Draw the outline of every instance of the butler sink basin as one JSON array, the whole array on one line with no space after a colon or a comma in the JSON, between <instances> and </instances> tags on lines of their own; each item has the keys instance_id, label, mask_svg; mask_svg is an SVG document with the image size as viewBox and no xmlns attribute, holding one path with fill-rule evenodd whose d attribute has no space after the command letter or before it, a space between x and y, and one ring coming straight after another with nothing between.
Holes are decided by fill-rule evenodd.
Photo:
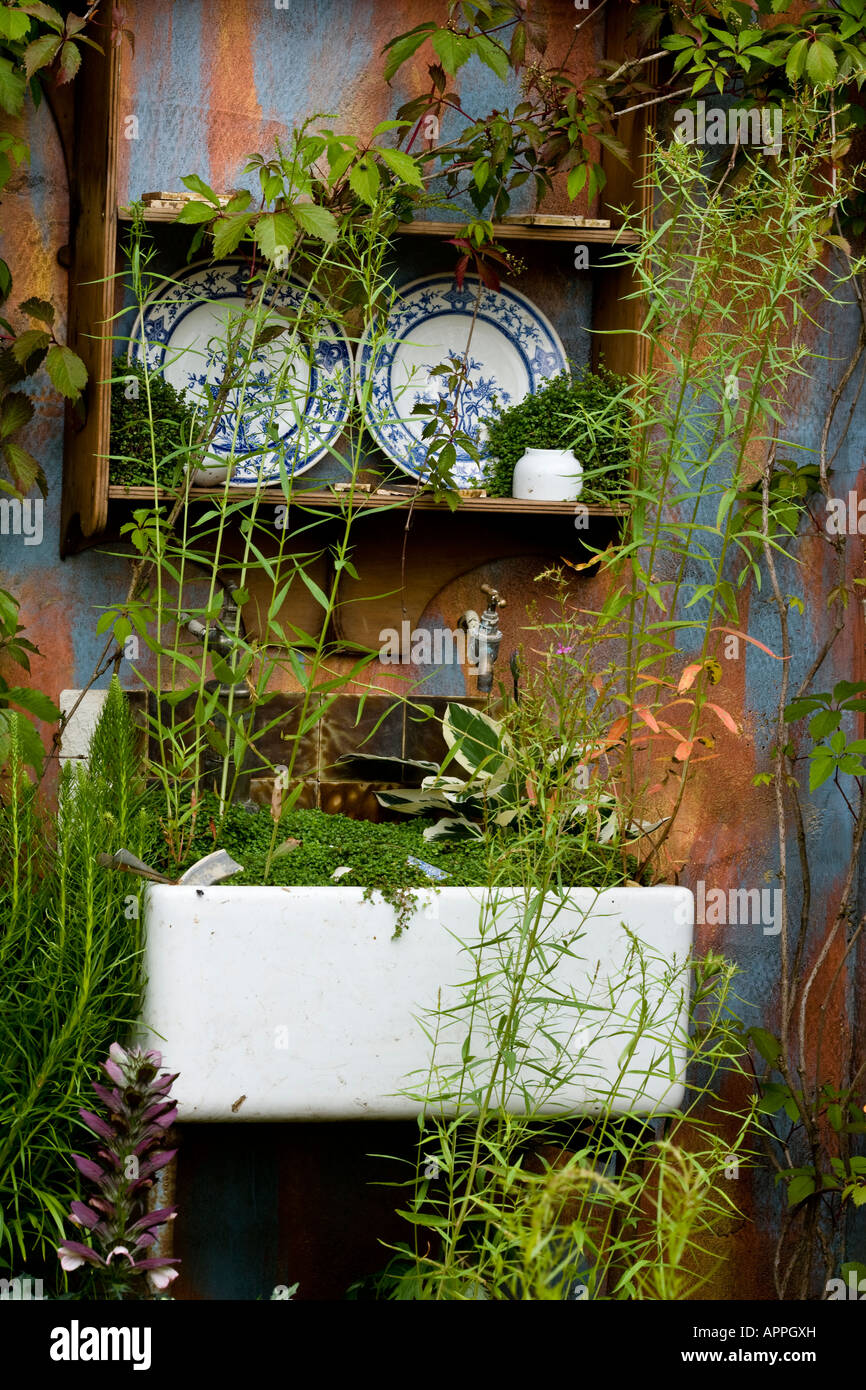
<instances>
[{"instance_id":1,"label":"butler sink basin","mask_svg":"<svg viewBox=\"0 0 866 1390\"><path fill-rule=\"evenodd\" d=\"M175 1087L182 1121L254 1121L416 1117L430 1070L429 1011L465 999L467 982L493 971L493 979L477 984L474 1018L464 1007L442 1023L436 1061L442 1075L453 1074L464 1052L471 1058L472 1089L489 1083L499 1021L508 1006L503 962L512 972L527 943L526 904L521 892L450 887L416 891L409 926L395 939L395 909L377 895L365 901L362 889L347 887L196 887L151 885L147 885L145 1033L180 1077ZM680 1105L684 1092L690 952L694 917L693 895L682 887L572 889L566 898L545 898L536 950L529 951L532 1005L523 1014L515 1069L497 1073L493 1099L518 1113L666 1112ZM540 1078L543 1071L558 1077L555 1096Z\"/></svg>"}]
</instances>

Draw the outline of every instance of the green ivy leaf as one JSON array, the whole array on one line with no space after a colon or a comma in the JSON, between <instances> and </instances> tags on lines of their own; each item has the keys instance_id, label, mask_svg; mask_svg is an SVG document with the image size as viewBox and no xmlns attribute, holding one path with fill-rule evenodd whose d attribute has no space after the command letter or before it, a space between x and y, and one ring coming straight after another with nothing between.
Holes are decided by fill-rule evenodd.
<instances>
[{"instance_id":1,"label":"green ivy leaf","mask_svg":"<svg viewBox=\"0 0 866 1390\"><path fill-rule=\"evenodd\" d=\"M457 71L472 56L472 46L470 41L466 36L458 34L448 29L438 29L432 36L432 45L440 60L445 71L449 76L453 76Z\"/></svg>"},{"instance_id":2,"label":"green ivy leaf","mask_svg":"<svg viewBox=\"0 0 866 1390\"><path fill-rule=\"evenodd\" d=\"M809 1173L800 1173L788 1183L788 1204L792 1207L815 1192L815 1182L814 1175Z\"/></svg>"},{"instance_id":3,"label":"green ivy leaf","mask_svg":"<svg viewBox=\"0 0 866 1390\"><path fill-rule=\"evenodd\" d=\"M801 39L792 46L786 61L785 69L788 79L793 82L802 76L805 70L809 40Z\"/></svg>"},{"instance_id":4,"label":"green ivy leaf","mask_svg":"<svg viewBox=\"0 0 866 1390\"><path fill-rule=\"evenodd\" d=\"M353 192L363 201L371 205L375 202L380 186L379 174L375 164L367 155L360 160L351 168L349 175L349 182Z\"/></svg>"},{"instance_id":5,"label":"green ivy leaf","mask_svg":"<svg viewBox=\"0 0 866 1390\"><path fill-rule=\"evenodd\" d=\"M291 215L285 212L278 212L263 215L255 225L253 235L263 254L270 262L286 256L295 239L295 225ZM249 221L244 215L241 220Z\"/></svg>"},{"instance_id":6,"label":"green ivy leaf","mask_svg":"<svg viewBox=\"0 0 866 1390\"><path fill-rule=\"evenodd\" d=\"M207 222L214 218L214 208L209 204L195 199L185 204L178 215L176 221L182 224L197 224Z\"/></svg>"},{"instance_id":7,"label":"green ivy leaf","mask_svg":"<svg viewBox=\"0 0 866 1390\"><path fill-rule=\"evenodd\" d=\"M249 214L241 214L230 217L222 217L217 220L213 229L213 245L214 257L219 260L235 251L244 236L248 233L251 219Z\"/></svg>"},{"instance_id":8,"label":"green ivy leaf","mask_svg":"<svg viewBox=\"0 0 866 1390\"><path fill-rule=\"evenodd\" d=\"M50 64L53 60L61 46L62 40L58 35L43 35L30 43L24 51L23 59L27 80L31 79L36 71Z\"/></svg>"},{"instance_id":9,"label":"green ivy leaf","mask_svg":"<svg viewBox=\"0 0 866 1390\"><path fill-rule=\"evenodd\" d=\"M386 82L390 82L392 78L398 70L417 50L436 27L434 22L426 22L403 35L399 36L386 45L384 50L388 55L385 65L384 75Z\"/></svg>"},{"instance_id":10,"label":"green ivy leaf","mask_svg":"<svg viewBox=\"0 0 866 1390\"><path fill-rule=\"evenodd\" d=\"M304 232L329 244L336 242L339 228L334 214L328 209L316 204L297 203L292 206L292 214L296 222Z\"/></svg>"},{"instance_id":11,"label":"green ivy leaf","mask_svg":"<svg viewBox=\"0 0 866 1390\"><path fill-rule=\"evenodd\" d=\"M25 426L33 418L34 410L32 402L28 396L22 392L12 392L6 396L3 402L0 418L0 439L6 439L10 435Z\"/></svg>"},{"instance_id":12,"label":"green ivy leaf","mask_svg":"<svg viewBox=\"0 0 866 1390\"><path fill-rule=\"evenodd\" d=\"M835 760L830 753L823 749L815 750L810 763L809 776L809 791L815 791L833 776L836 765Z\"/></svg>"},{"instance_id":13,"label":"green ivy leaf","mask_svg":"<svg viewBox=\"0 0 866 1390\"><path fill-rule=\"evenodd\" d=\"M752 1027L747 1030L747 1035L751 1040L761 1057L772 1065L782 1053L781 1043L768 1031L759 1027Z\"/></svg>"},{"instance_id":14,"label":"green ivy leaf","mask_svg":"<svg viewBox=\"0 0 866 1390\"><path fill-rule=\"evenodd\" d=\"M55 319L55 309L49 302L36 297L30 297L19 305L20 312L30 317L53 326Z\"/></svg>"},{"instance_id":15,"label":"green ivy leaf","mask_svg":"<svg viewBox=\"0 0 866 1390\"><path fill-rule=\"evenodd\" d=\"M0 57L0 106L7 114L16 115L20 113L23 104L26 82L24 75L17 71L10 60Z\"/></svg>"},{"instance_id":16,"label":"green ivy leaf","mask_svg":"<svg viewBox=\"0 0 866 1390\"><path fill-rule=\"evenodd\" d=\"M36 483L44 497L47 492L47 484L44 473L40 465L29 452L11 439L3 441L2 452L4 461L17 491L22 495L27 495Z\"/></svg>"},{"instance_id":17,"label":"green ivy leaf","mask_svg":"<svg viewBox=\"0 0 866 1390\"><path fill-rule=\"evenodd\" d=\"M30 722L15 711L0 707L0 765L8 764L11 756L13 738L17 738L24 763L38 770L42 765L44 758L44 749L36 731Z\"/></svg>"},{"instance_id":18,"label":"green ivy leaf","mask_svg":"<svg viewBox=\"0 0 866 1390\"><path fill-rule=\"evenodd\" d=\"M422 176L414 158L405 152L389 148L380 148L376 151L381 159L402 182L414 187L422 189L424 185Z\"/></svg>"},{"instance_id":19,"label":"green ivy leaf","mask_svg":"<svg viewBox=\"0 0 866 1390\"><path fill-rule=\"evenodd\" d=\"M50 698L39 690L27 687L10 687L3 694L4 701L22 708L35 717L48 722L52 722L59 717L60 711Z\"/></svg>"},{"instance_id":20,"label":"green ivy leaf","mask_svg":"<svg viewBox=\"0 0 866 1390\"><path fill-rule=\"evenodd\" d=\"M0 35L13 42L19 41L28 33L31 21L25 12L4 6L0 10Z\"/></svg>"},{"instance_id":21,"label":"green ivy leaf","mask_svg":"<svg viewBox=\"0 0 866 1390\"><path fill-rule=\"evenodd\" d=\"M806 70L809 77L817 86L832 81L837 71L837 59L832 49L820 40L816 40L809 46L806 61Z\"/></svg>"},{"instance_id":22,"label":"green ivy leaf","mask_svg":"<svg viewBox=\"0 0 866 1390\"><path fill-rule=\"evenodd\" d=\"M181 181L186 188L197 194L219 210L220 205L218 196L213 189L209 186L197 175L194 174L189 176L183 177Z\"/></svg>"},{"instance_id":23,"label":"green ivy leaf","mask_svg":"<svg viewBox=\"0 0 866 1390\"><path fill-rule=\"evenodd\" d=\"M776 1082L765 1085L763 1094L757 1106L759 1113L776 1114L783 1106L788 1093L787 1087Z\"/></svg>"},{"instance_id":24,"label":"green ivy leaf","mask_svg":"<svg viewBox=\"0 0 866 1390\"><path fill-rule=\"evenodd\" d=\"M838 728L841 720L841 712L834 710L821 710L810 720L809 729L811 737L817 741L822 739Z\"/></svg>"},{"instance_id":25,"label":"green ivy leaf","mask_svg":"<svg viewBox=\"0 0 866 1390\"><path fill-rule=\"evenodd\" d=\"M509 59L504 49L485 34L479 34L473 41L475 51L480 60L489 68L503 81L507 80L509 72Z\"/></svg>"},{"instance_id":26,"label":"green ivy leaf","mask_svg":"<svg viewBox=\"0 0 866 1390\"><path fill-rule=\"evenodd\" d=\"M46 351L50 343L50 335L43 330L31 329L19 334L12 346L12 354L15 360L23 368L35 354Z\"/></svg>"},{"instance_id":27,"label":"green ivy leaf","mask_svg":"<svg viewBox=\"0 0 866 1390\"><path fill-rule=\"evenodd\" d=\"M87 370L84 363L79 356L66 346L56 344L49 349L45 363L46 369L53 385L68 399L77 400L87 382Z\"/></svg>"}]
</instances>

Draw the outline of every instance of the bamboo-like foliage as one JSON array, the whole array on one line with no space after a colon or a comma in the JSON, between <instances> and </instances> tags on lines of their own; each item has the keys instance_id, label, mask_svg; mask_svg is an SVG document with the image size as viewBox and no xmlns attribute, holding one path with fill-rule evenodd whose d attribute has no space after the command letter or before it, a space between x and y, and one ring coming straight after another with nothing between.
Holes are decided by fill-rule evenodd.
<instances>
[{"instance_id":1,"label":"bamboo-like foliage","mask_svg":"<svg viewBox=\"0 0 866 1390\"><path fill-rule=\"evenodd\" d=\"M0 1105L0 1266L30 1270L62 1233L65 1205L77 1195L78 1177L68 1155L85 1134L78 1113L100 1060L110 1045L136 1021L140 996L142 944L137 880L108 874L97 865L96 855L124 847L146 856L154 835L140 808L139 737L118 684L113 682L95 735L88 766L62 769L58 810L53 816L43 808L23 768L17 741L0 794Z\"/></svg>"},{"instance_id":2,"label":"bamboo-like foliage","mask_svg":"<svg viewBox=\"0 0 866 1390\"><path fill-rule=\"evenodd\" d=\"M585 1297L671 1299L693 1293L713 1269L708 1238L735 1204L726 1177L751 1150L751 1108L728 1110L726 1074L748 1072L747 1035L733 1018L732 967L711 958L695 962L697 988L692 1005L688 1101L664 1121L660 1138L649 1116L640 1135L613 1111L617 1085L596 1099L600 1118L581 1129L556 1127L544 1116L566 1079L581 1075L582 1047L568 1049L563 1067L553 1067L536 1038L557 914L543 895L559 890L558 863L576 818L597 832L604 795L616 792L623 824L651 808L656 826L623 877L665 876L671 834L685 802L688 775L739 724L713 694L728 636L775 654L744 631L740 610L746 585L760 586L775 557L786 557L819 471L812 452L781 436L793 389L822 358L819 311L843 301L861 267L850 260L831 274L826 263L839 244L833 218L848 192L828 159L831 135L804 112L802 129L794 129L774 166L746 159L710 186L696 150L678 144L655 150L655 229L627 256L646 306L647 365L632 396L634 457L629 520L622 542L596 558L608 582L604 604L592 611L566 599L558 617L532 632L548 657L509 724L537 816L523 816L508 847L526 865L521 923L498 965L464 982L459 1008L468 1036L462 1065L445 1073L435 1060L454 1015L444 1009L425 1020L434 1053L428 1085L415 1093L423 1108L419 1156L406 1213L416 1236L395 1258L382 1285L385 1296L416 1298L565 1298L577 1279ZM503 1022L491 1055L485 1055L486 1088L473 1083L472 1018L495 1001ZM634 962L647 1010L633 1021L633 1040L671 1025L670 1017L647 1017L660 966L637 947ZM539 746L544 728L571 751L580 748L593 772L587 793ZM508 1095L529 1075L534 1082L526 1115L509 1114ZM480 922L478 942L495 932L495 906Z\"/></svg>"}]
</instances>

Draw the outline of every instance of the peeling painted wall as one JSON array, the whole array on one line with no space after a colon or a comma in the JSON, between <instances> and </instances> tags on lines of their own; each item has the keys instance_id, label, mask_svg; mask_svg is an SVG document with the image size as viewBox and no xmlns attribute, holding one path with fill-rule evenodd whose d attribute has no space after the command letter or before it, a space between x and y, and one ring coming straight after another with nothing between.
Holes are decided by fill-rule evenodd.
<instances>
[{"instance_id":1,"label":"peeling painted wall","mask_svg":"<svg viewBox=\"0 0 866 1390\"><path fill-rule=\"evenodd\" d=\"M130 0L126 8L136 37L135 56L124 52L121 119L137 137L121 141L120 199L179 187L180 177L195 170L220 189L239 182L245 156L309 114L338 110L347 129L366 131L420 87L422 65L418 61L390 94L380 81L379 50L388 37L411 27L433 11L421 0L375 5L369 0L294 3L286 11L259 0ZM381 1144L399 1150L401 1135L270 1127L192 1134L178 1173L178 1247L187 1262L179 1297L266 1297L273 1283L302 1281L301 1297L338 1297L347 1277L376 1267L381 1258L371 1234L389 1235L378 1196L370 1196L367 1152ZM676 846L687 885L775 887L778 865L771 791L750 786L772 748L779 665L755 647L743 646L739 659L724 661L718 702L740 714L747 732L741 742L719 729L719 757L696 776ZM50 484L41 546L25 546L21 537L0 536L0 579L22 597L22 621L43 654L34 661L32 680L52 695L88 680L101 645L94 628L101 607L126 592L127 561L92 550L61 563L58 557L62 407L42 374L33 385L38 407L27 445L43 464ZM54 257L67 237L67 193L62 158L50 115L45 105L26 120L34 164L14 180L4 198L2 252L13 270L16 302L34 293L63 306L67 278ZM770 1244L779 1219L779 1195L767 1177L742 1177L737 1195L750 1219L721 1238L732 1255L712 1293L739 1299L771 1296ZM537 561L523 557L471 569L431 597L423 622L452 624L466 606L477 606L480 579L492 580L507 596L504 652L520 640L523 616L536 594ZM736 959L742 972L738 991L753 1009L746 1020L772 1028L779 969L778 941L761 927L705 924L698 929L698 948L714 947ZM798 548L798 565L782 565L782 586L806 594L803 616L793 616L792 686L807 669L824 634L830 573L826 545L807 535ZM560 252L552 251L525 285L554 321L577 360L585 360L590 293L605 293L601 279L575 276ZM814 447L836 378L857 342L857 314L849 305L834 313L824 345L829 360L795 395L791 435ZM814 798L811 832L821 843L817 912L830 922L852 833L840 799L826 788ZM866 423L857 409L836 464L837 496L862 483ZM864 678L863 625L858 611L833 652L833 677ZM779 637L767 594L752 590L741 614L749 633L776 651ZM491 73L467 68L463 84L483 111L501 97ZM862 1005L862 988L849 971L836 992L839 1012ZM465 678L453 669L435 676L430 693L462 694ZM441 262L418 245L401 273L406 280ZM575 13L566 0L557 0L558 34L566 35ZM417 673L384 668L374 674L392 688ZM862 573L862 540L851 538L850 575ZM207 1213L221 1208L217 1232ZM817 933L806 955L815 959Z\"/></svg>"}]
</instances>

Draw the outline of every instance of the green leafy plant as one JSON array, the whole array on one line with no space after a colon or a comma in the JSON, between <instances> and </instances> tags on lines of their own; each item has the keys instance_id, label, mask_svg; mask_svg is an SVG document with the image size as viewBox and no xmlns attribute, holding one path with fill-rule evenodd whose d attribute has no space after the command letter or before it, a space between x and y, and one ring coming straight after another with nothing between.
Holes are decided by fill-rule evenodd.
<instances>
[{"instance_id":1,"label":"green leafy plant","mask_svg":"<svg viewBox=\"0 0 866 1390\"><path fill-rule=\"evenodd\" d=\"M428 763L406 764L421 776L421 787L381 791L376 798L387 809L417 816L438 814L442 817L424 829L424 840L473 838L483 840L488 833L520 827L545 814L545 807L539 803L539 785L545 780L533 774L521 779L522 760L513 743L526 730L526 723L508 719L497 721L479 710L451 702L442 721L442 733L450 751L436 773L430 776ZM586 779L586 795L571 799L571 821L562 831L575 836L577 822L586 827L579 841L591 843L597 856L594 862L597 881L604 877L601 857L608 846L613 860L631 839L658 828L657 824L639 825L622 818L613 794L590 787ZM572 774L579 788L590 750L586 747L557 746L543 754L544 763L565 778ZM444 775L454 761L469 775L468 779ZM347 755L343 762L364 770L364 756ZM534 739L536 749L542 740Z\"/></svg>"},{"instance_id":2,"label":"green leafy plant","mask_svg":"<svg viewBox=\"0 0 866 1390\"><path fill-rule=\"evenodd\" d=\"M130 363L112 383L111 396L110 476L112 483L138 486L151 484L153 480L152 455L157 454L157 480L166 487L174 487L186 457L186 450L197 432L197 413L184 391L178 391L159 373L151 373L148 380L142 366Z\"/></svg>"},{"instance_id":3,"label":"green leafy plant","mask_svg":"<svg viewBox=\"0 0 866 1390\"><path fill-rule=\"evenodd\" d=\"M537 393L487 419L485 485L492 496L511 496L514 467L527 448L572 448L584 470L581 498L588 501L615 499L624 493L630 454L630 417L627 380L601 368L597 373L585 369L559 373L541 387Z\"/></svg>"},{"instance_id":4,"label":"green leafy plant","mask_svg":"<svg viewBox=\"0 0 866 1390\"><path fill-rule=\"evenodd\" d=\"M77 1197L77 1179L68 1157L82 1128L78 1111L101 1057L116 1038L125 1036L137 1017L141 984L140 886L128 877L107 875L97 867L97 855L124 847L145 858L153 845L154 829L142 811L137 733L124 697L114 681L94 735L88 766L62 770L57 813L47 812L23 769L21 742L13 726L7 778L0 796L0 964L0 1261L32 1270L63 1233L64 1205Z\"/></svg>"},{"instance_id":5,"label":"green leafy plant","mask_svg":"<svg viewBox=\"0 0 866 1390\"><path fill-rule=\"evenodd\" d=\"M53 701L38 689L27 686L12 685L0 674L0 769L5 767L11 755L13 740L19 745L21 756L26 764L35 769L41 769L44 756L42 741L32 722L32 718L53 722L60 713ZM39 654L36 646L22 635L25 629L18 621L20 603L10 592L0 589L0 656L30 673L30 654Z\"/></svg>"}]
</instances>

